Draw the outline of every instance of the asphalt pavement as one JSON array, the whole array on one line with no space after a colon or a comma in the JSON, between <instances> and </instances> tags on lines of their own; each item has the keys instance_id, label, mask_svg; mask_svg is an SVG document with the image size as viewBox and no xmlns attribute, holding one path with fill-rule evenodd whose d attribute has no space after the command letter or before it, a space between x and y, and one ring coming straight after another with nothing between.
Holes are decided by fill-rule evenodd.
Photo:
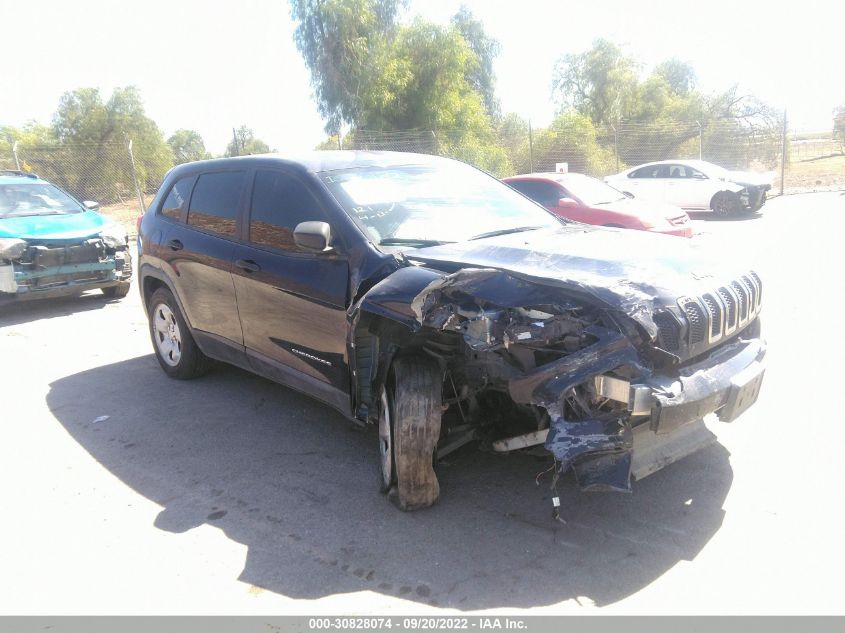
<instances>
[{"instance_id":1,"label":"asphalt pavement","mask_svg":"<svg viewBox=\"0 0 845 633\"><path fill-rule=\"evenodd\" d=\"M155 362L137 289L121 301L108 301L96 292L77 298L0 307L0 463L2 467L3 526L0 535L0 614L325 614L498 612L503 613L843 613L841 571L845 565L842 495L842 414L838 398L843 354L842 245L845 232L845 194L819 193L772 199L756 216L730 222L697 217L695 243L740 266L751 263L764 279L762 324L769 347L767 372L759 402L732 424L707 420L719 442L635 484L633 494L584 494L569 477L559 486L566 525L553 521L548 479L534 483L545 462L527 455L492 455L469 448L450 456L439 469L442 497L434 508L406 515L378 493L376 433L360 431L327 406L246 372L223 366L198 381L170 381Z\"/></svg>"}]
</instances>

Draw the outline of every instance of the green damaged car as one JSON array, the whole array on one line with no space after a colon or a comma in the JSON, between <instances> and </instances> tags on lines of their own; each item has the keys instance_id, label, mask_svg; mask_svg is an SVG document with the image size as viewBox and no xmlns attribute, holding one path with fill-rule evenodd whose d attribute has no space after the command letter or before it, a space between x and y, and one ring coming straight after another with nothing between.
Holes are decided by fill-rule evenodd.
<instances>
[{"instance_id":1,"label":"green damaged car","mask_svg":"<svg viewBox=\"0 0 845 633\"><path fill-rule=\"evenodd\" d=\"M129 291L132 273L132 264L126 232L122 227L96 212L98 205L91 201L81 202L58 187L29 173L16 171L0 171L0 304L28 299L73 295L100 288L105 296L112 298L124 297Z\"/></svg>"}]
</instances>

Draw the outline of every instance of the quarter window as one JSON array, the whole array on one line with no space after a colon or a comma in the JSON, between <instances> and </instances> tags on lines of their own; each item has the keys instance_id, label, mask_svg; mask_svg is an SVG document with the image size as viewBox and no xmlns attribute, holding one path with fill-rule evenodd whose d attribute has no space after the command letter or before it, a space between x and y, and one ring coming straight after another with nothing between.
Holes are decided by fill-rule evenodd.
<instances>
[{"instance_id":1,"label":"quarter window","mask_svg":"<svg viewBox=\"0 0 845 633\"><path fill-rule=\"evenodd\" d=\"M195 177L193 176L186 176L177 181L172 187L165 200L162 205L161 214L176 221L180 220L182 211L189 196Z\"/></svg>"},{"instance_id":2,"label":"quarter window","mask_svg":"<svg viewBox=\"0 0 845 633\"><path fill-rule=\"evenodd\" d=\"M237 218L238 206L245 180L245 172L219 172L203 174L199 177L191 198L188 216L188 224L212 232L228 236L236 235Z\"/></svg>"},{"instance_id":3,"label":"quarter window","mask_svg":"<svg viewBox=\"0 0 845 633\"><path fill-rule=\"evenodd\" d=\"M287 251L300 251L293 238L293 231L300 222L325 220L314 197L303 183L291 175L277 171L257 171L255 178L251 207L249 237L251 242L259 245Z\"/></svg>"}]
</instances>

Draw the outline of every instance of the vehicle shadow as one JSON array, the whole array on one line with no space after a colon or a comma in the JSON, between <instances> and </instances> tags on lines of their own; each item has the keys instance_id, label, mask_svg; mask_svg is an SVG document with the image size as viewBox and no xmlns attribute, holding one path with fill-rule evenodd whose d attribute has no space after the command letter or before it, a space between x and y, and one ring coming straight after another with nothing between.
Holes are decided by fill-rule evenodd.
<instances>
[{"instance_id":1,"label":"vehicle shadow","mask_svg":"<svg viewBox=\"0 0 845 633\"><path fill-rule=\"evenodd\" d=\"M553 520L548 475L534 481L550 462L526 455L499 456L468 449L438 468L443 497L432 509L403 514L377 492L375 433L358 430L334 411L299 394L242 371L224 366L201 380L183 382L166 379L151 354L67 376L52 383L46 401L57 421L102 465L143 496L163 506L154 526L177 534L209 522L249 550L239 580L293 598L308 599L367 590L428 604L467 610L500 607L525 608L573 599L603 605L618 601L648 585L680 561L692 561L722 525L724 501L733 479L727 450L718 443L638 483L632 495L580 493L568 477L558 485L566 525ZM111 417L102 423L91 422L105 412Z\"/></svg>"},{"instance_id":2,"label":"vehicle shadow","mask_svg":"<svg viewBox=\"0 0 845 633\"><path fill-rule=\"evenodd\" d=\"M0 327L16 325L39 320L65 317L75 313L100 309L112 302L120 301L120 299L107 299L98 289L81 295L13 302L0 304Z\"/></svg>"}]
</instances>

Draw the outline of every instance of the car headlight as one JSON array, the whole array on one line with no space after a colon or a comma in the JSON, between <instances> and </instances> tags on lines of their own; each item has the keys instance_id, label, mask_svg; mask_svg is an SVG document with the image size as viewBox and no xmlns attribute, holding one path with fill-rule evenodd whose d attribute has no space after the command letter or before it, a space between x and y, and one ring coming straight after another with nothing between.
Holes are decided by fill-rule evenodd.
<instances>
[{"instance_id":1,"label":"car headlight","mask_svg":"<svg viewBox=\"0 0 845 633\"><path fill-rule=\"evenodd\" d=\"M100 236L108 247L117 249L126 247L127 243L127 235L125 230L120 226L116 224L109 224L102 229Z\"/></svg>"},{"instance_id":2,"label":"car headlight","mask_svg":"<svg viewBox=\"0 0 845 633\"><path fill-rule=\"evenodd\" d=\"M0 259L14 260L20 258L27 247L27 242L18 238L0 238Z\"/></svg>"}]
</instances>

